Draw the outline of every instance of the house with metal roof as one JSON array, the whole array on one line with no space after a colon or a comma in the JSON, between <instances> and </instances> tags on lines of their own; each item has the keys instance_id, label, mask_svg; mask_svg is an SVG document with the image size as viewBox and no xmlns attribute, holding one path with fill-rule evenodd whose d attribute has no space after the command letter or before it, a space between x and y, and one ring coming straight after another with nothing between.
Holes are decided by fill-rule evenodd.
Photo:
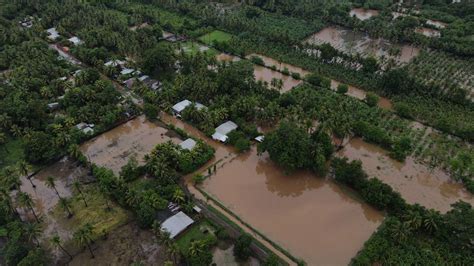
<instances>
[{"instance_id":1,"label":"house with metal roof","mask_svg":"<svg viewBox=\"0 0 474 266\"><path fill-rule=\"evenodd\" d=\"M170 233L170 238L174 238L182 232L188 227L195 222L193 220L183 212L181 211L174 215L164 221L161 225L161 230L166 231Z\"/></svg>"},{"instance_id":2,"label":"house with metal roof","mask_svg":"<svg viewBox=\"0 0 474 266\"><path fill-rule=\"evenodd\" d=\"M180 113L188 106L192 104L192 102L186 99L176 104L172 107L172 111L174 115L180 117Z\"/></svg>"},{"instance_id":3,"label":"house with metal roof","mask_svg":"<svg viewBox=\"0 0 474 266\"><path fill-rule=\"evenodd\" d=\"M76 36L74 36L70 38L67 40L74 44L76 46L82 44L82 40Z\"/></svg>"},{"instance_id":4,"label":"house with metal roof","mask_svg":"<svg viewBox=\"0 0 474 266\"><path fill-rule=\"evenodd\" d=\"M237 124L231 121L227 121L219 126L215 129L215 133L212 136L213 139L222 142L226 142L228 139L227 133L228 134L232 131L238 128Z\"/></svg>"},{"instance_id":5,"label":"house with metal roof","mask_svg":"<svg viewBox=\"0 0 474 266\"><path fill-rule=\"evenodd\" d=\"M190 138L187 139L179 144L179 145L182 149L191 151L196 145L197 144L196 141Z\"/></svg>"},{"instance_id":6,"label":"house with metal roof","mask_svg":"<svg viewBox=\"0 0 474 266\"><path fill-rule=\"evenodd\" d=\"M48 38L54 41L55 40L60 36L60 35L56 29L55 27L51 28L46 30L48 34Z\"/></svg>"}]
</instances>

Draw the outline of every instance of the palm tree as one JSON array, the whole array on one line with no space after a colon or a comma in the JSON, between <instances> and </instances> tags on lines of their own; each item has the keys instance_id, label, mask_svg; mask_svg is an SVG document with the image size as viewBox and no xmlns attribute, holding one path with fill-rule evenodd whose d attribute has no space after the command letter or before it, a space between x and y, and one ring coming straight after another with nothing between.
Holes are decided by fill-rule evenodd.
<instances>
[{"instance_id":1,"label":"palm tree","mask_svg":"<svg viewBox=\"0 0 474 266\"><path fill-rule=\"evenodd\" d=\"M27 235L29 241L35 240L37 246L39 246L40 242L39 244L38 236L41 234L42 230L38 223L37 222L35 223L26 223L24 227L25 234Z\"/></svg>"},{"instance_id":2,"label":"palm tree","mask_svg":"<svg viewBox=\"0 0 474 266\"><path fill-rule=\"evenodd\" d=\"M71 211L71 204L70 200L66 198L61 198L60 196L59 201L59 203L62 209L63 208L68 214L68 219L72 217L73 215L73 213Z\"/></svg>"},{"instance_id":3,"label":"palm tree","mask_svg":"<svg viewBox=\"0 0 474 266\"><path fill-rule=\"evenodd\" d=\"M111 194L109 189L106 184L99 183L99 188L103 195L106 203L106 210L109 211L111 210L111 207L109 203L109 199L108 198L110 194Z\"/></svg>"},{"instance_id":4,"label":"palm tree","mask_svg":"<svg viewBox=\"0 0 474 266\"><path fill-rule=\"evenodd\" d=\"M423 224L425 229L429 232L431 233L437 231L441 220L441 216L439 212L432 209L430 209L426 214L423 220Z\"/></svg>"},{"instance_id":5,"label":"palm tree","mask_svg":"<svg viewBox=\"0 0 474 266\"><path fill-rule=\"evenodd\" d=\"M173 194L173 201L179 204L185 201L185 195L183 191L179 188L176 188Z\"/></svg>"},{"instance_id":6,"label":"palm tree","mask_svg":"<svg viewBox=\"0 0 474 266\"><path fill-rule=\"evenodd\" d=\"M36 186L32 181L32 176L29 175L29 166L26 161L22 160L18 163L18 169L20 173L21 174L27 178L31 184L33 188L36 188Z\"/></svg>"},{"instance_id":7,"label":"palm tree","mask_svg":"<svg viewBox=\"0 0 474 266\"><path fill-rule=\"evenodd\" d=\"M29 194L25 192L19 191L18 194L18 201L21 207L25 208L29 208L32 213L34 216L37 222L39 222L39 219L34 210L33 205L34 202L33 201Z\"/></svg>"},{"instance_id":8,"label":"palm tree","mask_svg":"<svg viewBox=\"0 0 474 266\"><path fill-rule=\"evenodd\" d=\"M51 176L48 176L46 180L45 185L49 188L53 188L56 193L59 199L61 199L61 197L59 193L56 188L55 182L55 178Z\"/></svg>"},{"instance_id":9,"label":"palm tree","mask_svg":"<svg viewBox=\"0 0 474 266\"><path fill-rule=\"evenodd\" d=\"M85 207L88 207L88 205L86 201L85 197L82 191L82 184L76 179L74 180L72 185L74 190L81 195L81 197L85 205Z\"/></svg>"},{"instance_id":10,"label":"palm tree","mask_svg":"<svg viewBox=\"0 0 474 266\"><path fill-rule=\"evenodd\" d=\"M69 146L68 151L69 154L72 158L77 159L80 157L81 153L81 152L78 145L77 144L73 144Z\"/></svg>"},{"instance_id":11,"label":"palm tree","mask_svg":"<svg viewBox=\"0 0 474 266\"><path fill-rule=\"evenodd\" d=\"M171 245L167 247L167 251L172 260L174 264L172 265L178 265L179 258L180 254L180 251L178 245L176 243L172 243Z\"/></svg>"},{"instance_id":12,"label":"palm tree","mask_svg":"<svg viewBox=\"0 0 474 266\"><path fill-rule=\"evenodd\" d=\"M6 139L6 135L2 132L0 132L0 146L4 146L3 147L6 153L10 153L9 152L5 144L6 144L7 140Z\"/></svg>"},{"instance_id":13,"label":"palm tree","mask_svg":"<svg viewBox=\"0 0 474 266\"><path fill-rule=\"evenodd\" d=\"M59 235L55 234L50 240L51 244L57 249L59 248L60 249L66 254L69 256L69 257L71 261L73 257L72 256L62 245L62 241Z\"/></svg>"},{"instance_id":14,"label":"palm tree","mask_svg":"<svg viewBox=\"0 0 474 266\"><path fill-rule=\"evenodd\" d=\"M84 225L73 234L73 238L79 246L83 247L87 247L90 252L92 258L95 258L94 254L91 247L93 232L94 228L93 227L90 223L87 223Z\"/></svg>"},{"instance_id":15,"label":"palm tree","mask_svg":"<svg viewBox=\"0 0 474 266\"><path fill-rule=\"evenodd\" d=\"M204 251L205 247L205 242L203 241L196 240L192 242L189 248L189 254L192 256L196 256Z\"/></svg>"}]
</instances>

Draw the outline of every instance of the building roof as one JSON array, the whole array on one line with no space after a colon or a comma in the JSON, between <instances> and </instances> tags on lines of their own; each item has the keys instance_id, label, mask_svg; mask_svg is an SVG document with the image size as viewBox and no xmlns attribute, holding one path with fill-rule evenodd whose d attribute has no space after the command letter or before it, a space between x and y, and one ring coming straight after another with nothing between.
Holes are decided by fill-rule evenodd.
<instances>
[{"instance_id":1,"label":"building roof","mask_svg":"<svg viewBox=\"0 0 474 266\"><path fill-rule=\"evenodd\" d=\"M212 139L222 142L226 142L228 138L227 136L218 132L216 132L212 135Z\"/></svg>"},{"instance_id":2,"label":"building roof","mask_svg":"<svg viewBox=\"0 0 474 266\"><path fill-rule=\"evenodd\" d=\"M68 40L74 44L74 45L78 45L82 43L81 39L76 36L74 36L68 39Z\"/></svg>"},{"instance_id":3,"label":"building roof","mask_svg":"<svg viewBox=\"0 0 474 266\"><path fill-rule=\"evenodd\" d=\"M51 28L46 30L48 34L48 38L52 40L54 40L58 38L60 36L55 27Z\"/></svg>"},{"instance_id":4,"label":"building roof","mask_svg":"<svg viewBox=\"0 0 474 266\"><path fill-rule=\"evenodd\" d=\"M174 112L178 113L182 112L185 108L191 104L193 104L188 100L186 99L176 104L172 107L173 111L176 111Z\"/></svg>"},{"instance_id":5,"label":"building roof","mask_svg":"<svg viewBox=\"0 0 474 266\"><path fill-rule=\"evenodd\" d=\"M195 105L195 106L197 110L201 110L207 108L206 106L200 103L196 102Z\"/></svg>"},{"instance_id":6,"label":"building roof","mask_svg":"<svg viewBox=\"0 0 474 266\"><path fill-rule=\"evenodd\" d=\"M191 219L191 218L181 211L176 214L165 220L161 225L161 229L170 233L170 238L174 238L180 233L186 229L189 226L195 222Z\"/></svg>"},{"instance_id":7,"label":"building roof","mask_svg":"<svg viewBox=\"0 0 474 266\"><path fill-rule=\"evenodd\" d=\"M187 139L179 144L179 146L183 149L191 151L195 146L196 145L196 141L190 138Z\"/></svg>"},{"instance_id":8,"label":"building roof","mask_svg":"<svg viewBox=\"0 0 474 266\"><path fill-rule=\"evenodd\" d=\"M147 75L144 75L140 77L137 79L143 82L151 78Z\"/></svg>"},{"instance_id":9,"label":"building roof","mask_svg":"<svg viewBox=\"0 0 474 266\"><path fill-rule=\"evenodd\" d=\"M232 131L238 128L237 124L231 121L227 121L216 128L215 131L221 134L226 135Z\"/></svg>"},{"instance_id":10,"label":"building roof","mask_svg":"<svg viewBox=\"0 0 474 266\"><path fill-rule=\"evenodd\" d=\"M124 68L120 73L121 75L125 75L133 73L135 70L133 69L128 68Z\"/></svg>"},{"instance_id":11,"label":"building roof","mask_svg":"<svg viewBox=\"0 0 474 266\"><path fill-rule=\"evenodd\" d=\"M255 139L256 141L261 143L261 141L262 143L265 137L264 135L260 135L262 136L257 136Z\"/></svg>"},{"instance_id":12,"label":"building roof","mask_svg":"<svg viewBox=\"0 0 474 266\"><path fill-rule=\"evenodd\" d=\"M115 67L121 65L119 66L125 65L126 61L120 60L111 60L107 62L103 65L107 66L111 66Z\"/></svg>"}]
</instances>

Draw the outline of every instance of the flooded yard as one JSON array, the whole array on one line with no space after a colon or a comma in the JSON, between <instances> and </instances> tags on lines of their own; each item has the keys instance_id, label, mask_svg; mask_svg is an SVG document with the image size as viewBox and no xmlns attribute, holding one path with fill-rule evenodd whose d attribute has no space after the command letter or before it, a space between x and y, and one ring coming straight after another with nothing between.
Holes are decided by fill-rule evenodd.
<instances>
[{"instance_id":1,"label":"flooded yard","mask_svg":"<svg viewBox=\"0 0 474 266\"><path fill-rule=\"evenodd\" d=\"M412 157L408 157L404 163L399 162L390 158L386 151L374 145L365 142L358 138L353 138L338 155L349 157L350 160L361 160L363 164L363 168L371 177L375 176L391 186L394 190L398 191L407 202L412 204L417 203L426 207L435 209L446 213L451 207L449 206L459 200L463 200L474 205L474 196L465 190L462 184L454 182L449 175L440 169L431 169L424 165L415 161Z\"/></svg>"},{"instance_id":2,"label":"flooded yard","mask_svg":"<svg viewBox=\"0 0 474 266\"><path fill-rule=\"evenodd\" d=\"M81 147L82 152L94 163L112 170L117 174L120 172L121 167L125 165L132 156L136 156L138 161L142 162L144 156L149 153L158 144L171 141L177 145L182 141L176 133L165 128L164 125L148 121L143 115L102 134L83 144Z\"/></svg>"},{"instance_id":3,"label":"flooded yard","mask_svg":"<svg viewBox=\"0 0 474 266\"><path fill-rule=\"evenodd\" d=\"M328 43L336 49L343 52L351 54L359 53L363 56L373 56L379 59L384 58L393 58L400 63L407 63L419 54L420 49L411 45L405 44L393 44L386 40L380 38L378 39L373 39L367 34L340 27L332 26L324 29L307 38L304 42L309 44L320 45L324 43Z\"/></svg>"},{"instance_id":4,"label":"flooded yard","mask_svg":"<svg viewBox=\"0 0 474 266\"><path fill-rule=\"evenodd\" d=\"M203 185L204 190L213 195L230 209L265 235L283 247L287 249L294 255L303 259L310 265L347 265L352 257L360 250L365 242L380 224L383 218L382 214L351 196L351 192L330 181L315 176L311 173L303 171L287 175L270 160L267 155L257 156L255 146L250 152L237 156L217 169L217 173L206 180Z\"/></svg>"},{"instance_id":5,"label":"flooded yard","mask_svg":"<svg viewBox=\"0 0 474 266\"><path fill-rule=\"evenodd\" d=\"M355 8L350 11L350 16L353 17L355 17L354 16L360 20L366 20L378 15L379 13L379 11L378 10L359 8Z\"/></svg>"},{"instance_id":6,"label":"flooded yard","mask_svg":"<svg viewBox=\"0 0 474 266\"><path fill-rule=\"evenodd\" d=\"M249 59L255 56L261 58L266 66L269 67L274 67L276 70L281 71L287 70L291 73L298 73L301 77L302 78L309 74L310 72L299 67L281 62L272 58L263 55L257 54L251 54L245 57Z\"/></svg>"}]
</instances>

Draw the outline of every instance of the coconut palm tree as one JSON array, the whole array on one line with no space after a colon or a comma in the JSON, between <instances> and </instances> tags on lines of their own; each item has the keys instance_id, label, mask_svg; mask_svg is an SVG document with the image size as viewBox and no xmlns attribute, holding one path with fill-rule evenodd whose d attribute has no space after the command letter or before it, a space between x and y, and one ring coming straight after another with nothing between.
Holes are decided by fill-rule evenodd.
<instances>
[{"instance_id":1,"label":"coconut palm tree","mask_svg":"<svg viewBox=\"0 0 474 266\"><path fill-rule=\"evenodd\" d=\"M82 191L82 185L79 180L75 179L72 184L74 190L81 195L81 197L85 205L85 207L88 207L88 205L84 195Z\"/></svg>"},{"instance_id":2,"label":"coconut palm tree","mask_svg":"<svg viewBox=\"0 0 474 266\"><path fill-rule=\"evenodd\" d=\"M61 200L61 197L58 191L57 190L55 182L55 178L51 176L48 176L46 180L45 185L49 188L54 189L54 190L56 193L59 199Z\"/></svg>"},{"instance_id":3,"label":"coconut palm tree","mask_svg":"<svg viewBox=\"0 0 474 266\"><path fill-rule=\"evenodd\" d=\"M0 146L4 146L3 147L6 153L10 153L9 152L5 144L6 144L7 140L6 139L6 135L2 132L0 132Z\"/></svg>"},{"instance_id":4,"label":"coconut palm tree","mask_svg":"<svg viewBox=\"0 0 474 266\"><path fill-rule=\"evenodd\" d=\"M26 177L29 181L33 188L36 188L36 185L33 183L31 178L32 178L29 174L29 166L27 162L23 160L21 160L18 164L18 169L20 173L21 174Z\"/></svg>"},{"instance_id":5,"label":"coconut palm tree","mask_svg":"<svg viewBox=\"0 0 474 266\"><path fill-rule=\"evenodd\" d=\"M60 196L59 201L60 207L64 209L68 214L68 219L72 217L73 215L73 213L71 211L71 204L70 200L66 198L61 198Z\"/></svg>"},{"instance_id":6,"label":"coconut palm tree","mask_svg":"<svg viewBox=\"0 0 474 266\"><path fill-rule=\"evenodd\" d=\"M39 223L39 219L37 215L34 210L33 205L34 203L32 199L29 194L25 192L19 191L18 194L18 202L21 207L25 208L29 208L30 212L31 211L35 218L38 223Z\"/></svg>"},{"instance_id":7,"label":"coconut palm tree","mask_svg":"<svg viewBox=\"0 0 474 266\"><path fill-rule=\"evenodd\" d=\"M77 244L78 245L82 247L87 247L90 253L92 258L96 258L92 250L91 245L93 241L92 236L93 238L93 233L94 227L89 223L87 223L84 225L73 234L73 238Z\"/></svg>"},{"instance_id":8,"label":"coconut palm tree","mask_svg":"<svg viewBox=\"0 0 474 266\"><path fill-rule=\"evenodd\" d=\"M192 256L197 256L197 255L202 253L205 249L205 242L203 241L196 240L192 242L189 248L189 254Z\"/></svg>"},{"instance_id":9,"label":"coconut palm tree","mask_svg":"<svg viewBox=\"0 0 474 266\"><path fill-rule=\"evenodd\" d=\"M173 198L172 196L173 201L179 204L185 201L185 195L183 191L179 188L176 188L173 194Z\"/></svg>"},{"instance_id":10,"label":"coconut palm tree","mask_svg":"<svg viewBox=\"0 0 474 266\"><path fill-rule=\"evenodd\" d=\"M39 242L38 236L42 233L42 230L39 224L40 223L34 222L36 223L26 223L24 226L24 231L29 241L35 241L37 246L39 246L40 243Z\"/></svg>"},{"instance_id":11,"label":"coconut palm tree","mask_svg":"<svg viewBox=\"0 0 474 266\"><path fill-rule=\"evenodd\" d=\"M431 233L432 233L438 230L441 219L442 218L439 212L432 209L428 210L423 219L423 225L426 230Z\"/></svg>"},{"instance_id":12,"label":"coconut palm tree","mask_svg":"<svg viewBox=\"0 0 474 266\"><path fill-rule=\"evenodd\" d=\"M180 252L179 248L177 244L173 242L170 246L167 247L167 252L171 258L174 264L172 265L178 265L179 258L180 254Z\"/></svg>"},{"instance_id":13,"label":"coconut palm tree","mask_svg":"<svg viewBox=\"0 0 474 266\"><path fill-rule=\"evenodd\" d=\"M57 249L59 248L60 249L66 254L69 256L69 257L71 261L73 257L72 256L62 245L62 241L59 235L55 234L50 240L51 244Z\"/></svg>"}]
</instances>

